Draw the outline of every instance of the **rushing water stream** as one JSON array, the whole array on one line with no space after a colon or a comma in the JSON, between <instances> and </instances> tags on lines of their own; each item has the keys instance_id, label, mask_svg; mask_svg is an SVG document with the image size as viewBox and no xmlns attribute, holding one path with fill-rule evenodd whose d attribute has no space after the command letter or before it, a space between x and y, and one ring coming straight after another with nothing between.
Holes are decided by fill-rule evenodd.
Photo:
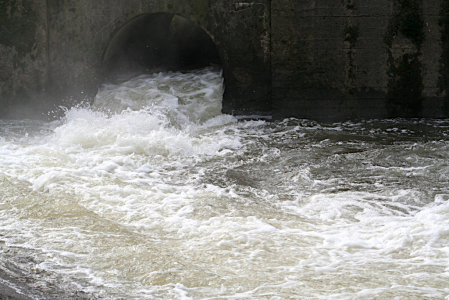
<instances>
[{"instance_id":1,"label":"rushing water stream","mask_svg":"<svg viewBox=\"0 0 449 300\"><path fill-rule=\"evenodd\" d=\"M0 121L0 269L11 274L25 274L32 289L49 294L57 288L74 297L122 299L449 299L449 120L390 120L324 125L305 120L290 119L271 123L263 121L238 122L233 116L221 115L222 78L219 71L206 69L186 74L168 73L141 76L123 84L103 86L92 107L80 107L67 110L63 119L48 123L33 121Z\"/></svg>"}]
</instances>

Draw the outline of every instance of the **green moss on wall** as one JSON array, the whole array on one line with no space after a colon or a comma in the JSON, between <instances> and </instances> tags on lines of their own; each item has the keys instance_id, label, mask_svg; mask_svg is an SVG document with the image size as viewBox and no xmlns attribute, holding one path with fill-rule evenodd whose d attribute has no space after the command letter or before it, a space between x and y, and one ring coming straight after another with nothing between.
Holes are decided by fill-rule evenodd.
<instances>
[{"instance_id":1,"label":"green moss on wall","mask_svg":"<svg viewBox=\"0 0 449 300\"><path fill-rule=\"evenodd\" d=\"M423 80L423 66L420 60L421 52L421 48L425 38L424 27L424 22L422 16L421 0L395 0L396 12L390 21L384 39L387 49L390 67L388 73L390 79L388 84L387 99L387 108L390 116L395 117L416 117L421 116L423 108L423 101L424 99L422 95L424 87ZM404 54L398 58L394 60L392 49L394 40L400 33L408 39L416 48L414 52Z\"/></svg>"},{"instance_id":2,"label":"green moss on wall","mask_svg":"<svg viewBox=\"0 0 449 300\"><path fill-rule=\"evenodd\" d=\"M449 117L449 0L443 0L441 8L441 17L439 21L441 35L442 53L440 60L440 67L439 74L440 72L439 82L439 86L440 90L443 94L443 105L442 109L444 114Z\"/></svg>"}]
</instances>

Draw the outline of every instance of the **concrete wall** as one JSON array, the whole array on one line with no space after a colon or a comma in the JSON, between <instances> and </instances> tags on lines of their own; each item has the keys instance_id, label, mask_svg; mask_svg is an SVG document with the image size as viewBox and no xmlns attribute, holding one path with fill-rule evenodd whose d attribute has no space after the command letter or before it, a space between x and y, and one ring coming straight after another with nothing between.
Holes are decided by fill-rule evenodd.
<instances>
[{"instance_id":1,"label":"concrete wall","mask_svg":"<svg viewBox=\"0 0 449 300\"><path fill-rule=\"evenodd\" d=\"M444 107L449 114L449 100L446 91L449 87L449 7L448 0L286 0L247 2L232 0L47 0L0 0L0 93L2 110L20 102L30 108L33 101L39 104L50 103L70 105L95 94L97 86L103 79L101 74L103 53L120 28L138 15L162 12L179 15L193 21L207 31L217 47L223 65L226 88L223 104L223 112L238 114L273 114L277 119L290 116L323 120L339 120L349 118L370 118L392 116L444 116Z\"/></svg>"},{"instance_id":2,"label":"concrete wall","mask_svg":"<svg viewBox=\"0 0 449 300\"><path fill-rule=\"evenodd\" d=\"M307 1L280 0L272 2L272 46L273 102L276 114L283 117L293 110L296 116L308 118L334 119L363 117L370 118L392 116L443 116L441 90L438 86L440 74L440 60L442 52L439 23L441 7L444 1L384 0L349 0L341 1L323 0ZM400 86L394 82L408 81L411 85L418 84L410 76L401 81L399 71L393 72L394 68L398 69L406 53L417 58L423 83L422 96L422 107L415 109L406 103L396 103L388 96L394 94L405 95L414 86ZM409 15L415 8L422 19L424 39L418 48L410 37L404 35L402 28Z\"/></svg>"},{"instance_id":3,"label":"concrete wall","mask_svg":"<svg viewBox=\"0 0 449 300\"><path fill-rule=\"evenodd\" d=\"M300 1L281 0L272 2L272 35L273 103L279 115L287 115L289 111L297 111L298 116L308 118L316 116L323 118L336 116L351 117L365 116L367 117L386 116L384 103L387 81L387 60L383 38L391 12L391 0L334 1L330 0Z\"/></svg>"}]
</instances>

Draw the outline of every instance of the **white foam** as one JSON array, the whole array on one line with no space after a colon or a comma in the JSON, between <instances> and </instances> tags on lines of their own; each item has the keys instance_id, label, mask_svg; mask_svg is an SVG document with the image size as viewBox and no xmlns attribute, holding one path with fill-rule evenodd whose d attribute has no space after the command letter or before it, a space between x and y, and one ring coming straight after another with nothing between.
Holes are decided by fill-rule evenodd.
<instances>
[{"instance_id":1,"label":"white foam","mask_svg":"<svg viewBox=\"0 0 449 300\"><path fill-rule=\"evenodd\" d=\"M73 281L69 288L86 291L103 298L152 299L212 299L221 298L252 299L288 299L306 297L315 299L404 298L443 298L448 294L449 264L449 219L446 142L425 143L396 140L404 129L395 121L390 124L399 130L379 130L374 132L393 135L394 143L375 143L365 139L365 123L345 123L326 126L304 120L289 119L279 123L260 121L237 122L236 118L220 114L221 78L219 72L204 71L191 74L165 73L143 76L119 86L105 85L93 107L69 108L61 121L43 124L28 135L20 131L30 125L6 124L5 138L0 141L0 239L9 249L0 247L0 256L39 274L48 274L62 286ZM16 259L31 256L35 261Z\"/></svg>"}]
</instances>

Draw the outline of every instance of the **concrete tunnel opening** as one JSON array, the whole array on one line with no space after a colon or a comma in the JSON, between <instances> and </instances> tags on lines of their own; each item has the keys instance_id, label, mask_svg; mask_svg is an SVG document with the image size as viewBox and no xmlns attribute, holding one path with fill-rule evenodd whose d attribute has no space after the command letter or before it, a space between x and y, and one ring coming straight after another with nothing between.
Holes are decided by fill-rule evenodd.
<instances>
[{"instance_id":1,"label":"concrete tunnel opening","mask_svg":"<svg viewBox=\"0 0 449 300\"><path fill-rule=\"evenodd\" d=\"M164 71L185 71L202 68L213 65L221 67L221 60L216 46L209 34L198 25L187 19L177 15L166 13L153 13L139 16L130 21L118 30L110 42L104 53L103 62L104 81L113 82L121 82L142 74Z\"/></svg>"}]
</instances>

